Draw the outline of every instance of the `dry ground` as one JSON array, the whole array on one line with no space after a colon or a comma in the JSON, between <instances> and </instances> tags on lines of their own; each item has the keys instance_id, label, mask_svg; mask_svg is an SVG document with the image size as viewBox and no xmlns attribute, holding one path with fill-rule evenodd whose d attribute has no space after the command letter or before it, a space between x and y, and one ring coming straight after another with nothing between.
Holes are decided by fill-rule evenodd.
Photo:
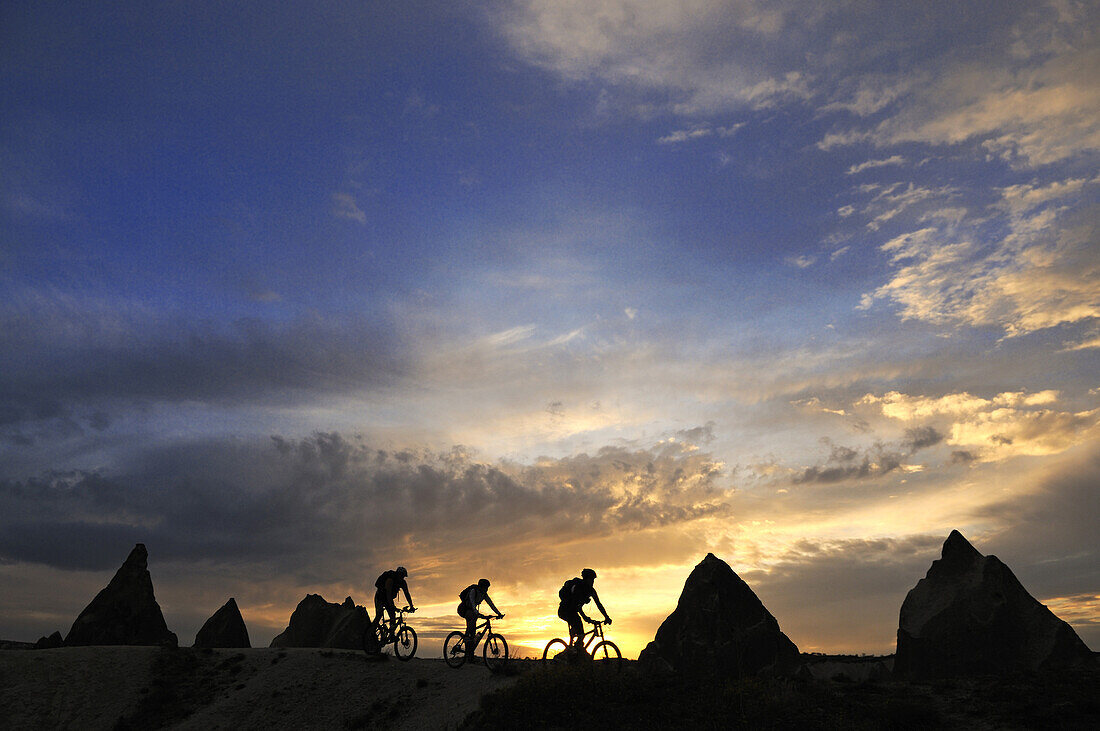
<instances>
[{"instance_id":1,"label":"dry ground","mask_svg":"<svg viewBox=\"0 0 1100 731\"><path fill-rule=\"evenodd\" d=\"M440 660L414 659L406 664L392 659L368 663L362 653L337 650L263 648L239 650L163 650L151 647L89 647L0 652L0 728L23 729L221 729L329 728L443 729L456 727L477 706L481 695L513 684L515 677L492 675L480 664L452 670Z\"/></svg>"}]
</instances>

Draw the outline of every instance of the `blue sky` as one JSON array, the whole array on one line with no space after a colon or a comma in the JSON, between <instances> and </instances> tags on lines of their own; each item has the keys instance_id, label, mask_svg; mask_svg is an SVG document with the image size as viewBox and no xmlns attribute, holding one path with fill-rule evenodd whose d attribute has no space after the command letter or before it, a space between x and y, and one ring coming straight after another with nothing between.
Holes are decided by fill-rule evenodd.
<instances>
[{"instance_id":1,"label":"blue sky","mask_svg":"<svg viewBox=\"0 0 1100 731\"><path fill-rule=\"evenodd\" d=\"M622 608L625 643L635 652L672 606L688 568L711 549L744 574L802 649L889 651L899 605L953 527L1002 558L1094 647L1100 641L1096 536L1100 349L1100 89L1097 9L1089 2L892 4L611 0L584 3L519 1L485 7L479 3L111 4L111 8L8 2L0 13L0 505L0 583L25 587L3 605L3 637L65 630L84 601L59 589L74 582L91 592L139 539L171 569L155 580L170 622L187 633L234 593L260 639L274 635L304 591L363 596L366 575L398 561L420 568L422 597L443 603L474 574L493 573L535 645L558 580L598 561ZM446 516L483 528L489 556L457 537ZM811 613L796 589L817 586ZM503 558L523 548L523 570Z\"/></svg>"}]
</instances>

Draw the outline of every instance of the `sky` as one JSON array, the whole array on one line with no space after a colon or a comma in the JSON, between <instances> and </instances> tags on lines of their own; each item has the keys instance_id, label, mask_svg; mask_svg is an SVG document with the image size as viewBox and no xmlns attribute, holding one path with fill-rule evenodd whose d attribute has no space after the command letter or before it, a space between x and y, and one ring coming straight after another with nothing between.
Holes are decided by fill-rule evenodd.
<instances>
[{"instance_id":1,"label":"sky","mask_svg":"<svg viewBox=\"0 0 1100 731\"><path fill-rule=\"evenodd\" d=\"M138 541L147 544L157 599L182 645L229 596L237 598L255 646L268 644L306 592L370 605L373 580L383 569L406 565L425 649L459 624L458 591L485 575L506 618L498 627L522 653L565 631L556 615L556 589L589 565L625 656L635 657L673 608L691 567L712 551L747 581L802 651L891 653L901 604L954 528L1008 564L1027 589L1100 650L1100 58L1100 5L1081 0L808 4L791 0L520 0L495 2L69 3L9 1L0 10L0 638L30 640L68 627Z\"/></svg>"}]
</instances>

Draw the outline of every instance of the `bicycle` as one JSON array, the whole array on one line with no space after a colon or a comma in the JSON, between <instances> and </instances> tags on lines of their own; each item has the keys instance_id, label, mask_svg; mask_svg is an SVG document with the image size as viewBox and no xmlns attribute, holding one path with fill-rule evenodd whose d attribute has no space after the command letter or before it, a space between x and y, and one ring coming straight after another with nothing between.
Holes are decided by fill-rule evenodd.
<instances>
[{"instance_id":1,"label":"bicycle","mask_svg":"<svg viewBox=\"0 0 1100 731\"><path fill-rule=\"evenodd\" d=\"M492 617L486 617L481 624L476 626L471 651L467 655L466 646L466 636L464 631L455 631L450 633L444 642L443 651L444 660L451 668L460 668L475 651L479 641L485 638L482 651L484 663L488 669L495 672L502 668L508 660L508 646L504 637L492 631L491 622ZM497 619L504 618L500 614Z\"/></svg>"},{"instance_id":2,"label":"bicycle","mask_svg":"<svg viewBox=\"0 0 1100 731\"><path fill-rule=\"evenodd\" d=\"M397 610L396 616L392 619L385 619L382 623L368 627L364 632L362 644L364 652L368 655L376 655L382 652L386 645L393 643L394 654L399 660L408 661L414 656L418 645L416 631L405 623L405 615L416 610L410 607L404 607Z\"/></svg>"},{"instance_id":3,"label":"bicycle","mask_svg":"<svg viewBox=\"0 0 1100 731\"><path fill-rule=\"evenodd\" d=\"M612 642L605 639L603 628L604 621L591 621L593 627L582 636L581 651L585 656L594 661L603 669L617 672L621 670L622 660L620 649ZM544 650L542 658L544 667L548 666L565 653L573 653L573 648L564 640L560 638L555 638L548 642ZM570 659L567 654L561 659ZM591 650L587 647L591 644Z\"/></svg>"}]
</instances>

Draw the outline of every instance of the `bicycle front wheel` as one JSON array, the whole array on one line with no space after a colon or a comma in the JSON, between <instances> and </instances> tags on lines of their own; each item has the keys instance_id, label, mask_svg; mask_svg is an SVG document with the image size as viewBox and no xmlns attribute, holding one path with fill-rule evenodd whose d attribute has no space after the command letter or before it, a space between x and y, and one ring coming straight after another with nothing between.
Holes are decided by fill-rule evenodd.
<instances>
[{"instance_id":1,"label":"bicycle front wheel","mask_svg":"<svg viewBox=\"0 0 1100 731\"><path fill-rule=\"evenodd\" d=\"M508 647L505 638L501 635L493 633L487 636L483 644L483 656L486 667L491 671L495 672L501 669L506 663L508 659Z\"/></svg>"},{"instance_id":2,"label":"bicycle front wheel","mask_svg":"<svg viewBox=\"0 0 1100 731\"><path fill-rule=\"evenodd\" d=\"M568 643L560 638L554 638L545 647L542 657L543 664L548 665L554 661L557 656L569 649Z\"/></svg>"},{"instance_id":3,"label":"bicycle front wheel","mask_svg":"<svg viewBox=\"0 0 1100 731\"><path fill-rule=\"evenodd\" d=\"M397 632L394 642L394 652L397 659L404 661L411 659L415 654L418 642L416 632L410 627L404 626Z\"/></svg>"},{"instance_id":4,"label":"bicycle front wheel","mask_svg":"<svg viewBox=\"0 0 1100 731\"><path fill-rule=\"evenodd\" d=\"M465 633L458 631L454 631L448 635L444 643L443 652L445 662L452 668L458 668L462 666L466 659L466 648Z\"/></svg>"},{"instance_id":5,"label":"bicycle front wheel","mask_svg":"<svg viewBox=\"0 0 1100 731\"><path fill-rule=\"evenodd\" d=\"M598 668L602 671L618 672L621 670L622 660L620 650L613 642L604 640L596 644L592 650L592 658Z\"/></svg>"}]
</instances>

